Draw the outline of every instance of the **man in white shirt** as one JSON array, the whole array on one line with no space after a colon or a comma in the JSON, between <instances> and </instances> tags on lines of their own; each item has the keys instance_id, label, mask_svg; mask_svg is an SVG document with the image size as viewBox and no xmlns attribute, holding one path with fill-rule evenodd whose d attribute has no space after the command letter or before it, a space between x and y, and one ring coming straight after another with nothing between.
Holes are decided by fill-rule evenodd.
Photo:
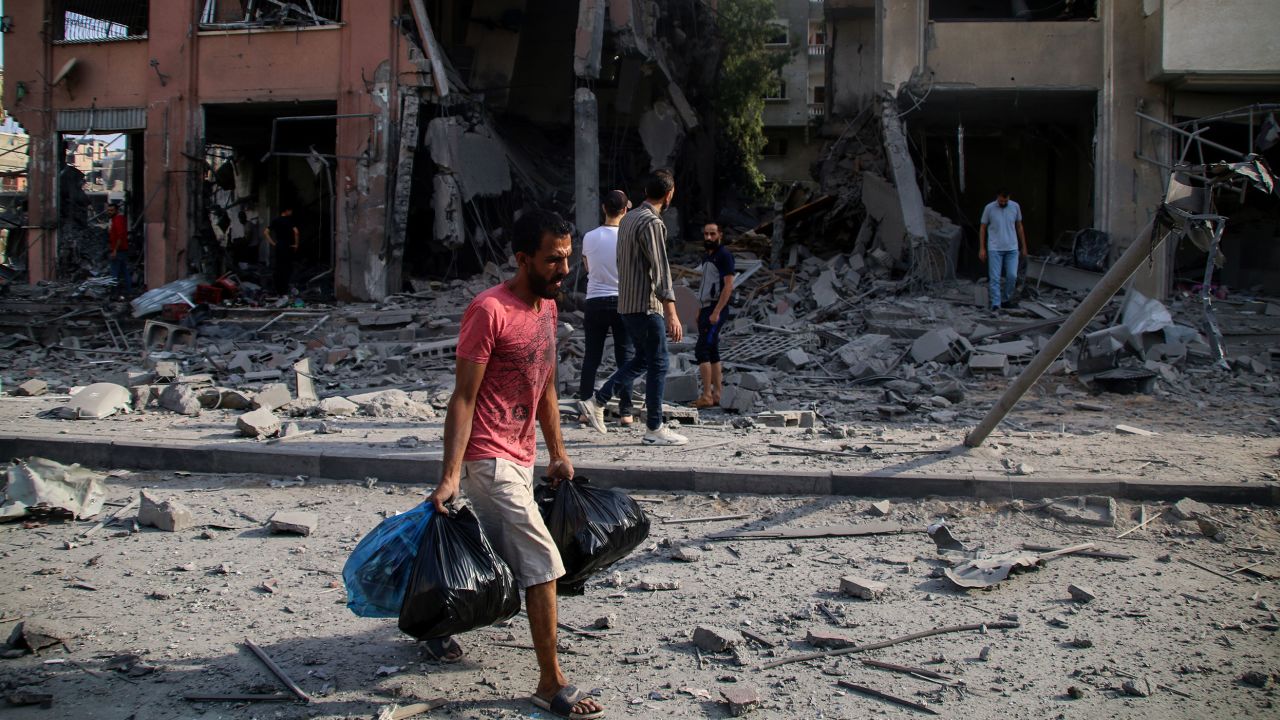
<instances>
[{"instance_id":1,"label":"man in white shirt","mask_svg":"<svg viewBox=\"0 0 1280 720\"><path fill-rule=\"evenodd\" d=\"M1017 280L1019 249L1022 256L1028 255L1027 244L1022 215L1019 204L1011 200L1008 191L1001 190L994 201L985 206L981 219L980 232L979 259L988 263L988 274L990 307L993 314L1003 308L1017 307L1013 295Z\"/></svg>"},{"instance_id":2,"label":"man in white shirt","mask_svg":"<svg viewBox=\"0 0 1280 720\"><path fill-rule=\"evenodd\" d=\"M631 205L623 190L614 190L607 194L601 207L605 217L604 224L584 235L582 252L584 265L588 271L588 282L584 315L585 346L578 399L582 400L593 397L596 375L602 359L605 339L612 331L616 366L620 368L632 360L634 350L625 326L618 312L618 282L617 259L618 225ZM620 424L627 427L633 423L632 383L628 382L620 388L619 406Z\"/></svg>"}]
</instances>

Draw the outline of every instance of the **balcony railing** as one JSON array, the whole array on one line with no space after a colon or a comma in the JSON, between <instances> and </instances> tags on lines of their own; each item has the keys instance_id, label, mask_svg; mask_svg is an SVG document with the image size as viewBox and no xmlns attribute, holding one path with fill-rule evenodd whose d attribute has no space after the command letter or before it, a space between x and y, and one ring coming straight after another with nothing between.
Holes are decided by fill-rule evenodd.
<instances>
[{"instance_id":1,"label":"balcony railing","mask_svg":"<svg viewBox=\"0 0 1280 720\"><path fill-rule=\"evenodd\" d=\"M825 103L809 103L809 118L817 118L825 116Z\"/></svg>"},{"instance_id":2,"label":"balcony railing","mask_svg":"<svg viewBox=\"0 0 1280 720\"><path fill-rule=\"evenodd\" d=\"M810 44L808 49L810 57L811 56L817 57L826 55L827 46L824 44Z\"/></svg>"}]
</instances>

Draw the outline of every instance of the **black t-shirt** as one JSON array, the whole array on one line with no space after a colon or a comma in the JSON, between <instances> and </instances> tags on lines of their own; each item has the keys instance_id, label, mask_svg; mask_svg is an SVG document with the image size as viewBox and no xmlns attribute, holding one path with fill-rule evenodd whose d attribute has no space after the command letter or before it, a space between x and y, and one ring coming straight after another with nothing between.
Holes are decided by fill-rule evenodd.
<instances>
[{"instance_id":1,"label":"black t-shirt","mask_svg":"<svg viewBox=\"0 0 1280 720\"><path fill-rule=\"evenodd\" d=\"M276 252L286 254L293 254L294 236L294 229L298 227L296 220L291 216L280 216L271 221L269 228L273 239L276 244Z\"/></svg>"}]
</instances>

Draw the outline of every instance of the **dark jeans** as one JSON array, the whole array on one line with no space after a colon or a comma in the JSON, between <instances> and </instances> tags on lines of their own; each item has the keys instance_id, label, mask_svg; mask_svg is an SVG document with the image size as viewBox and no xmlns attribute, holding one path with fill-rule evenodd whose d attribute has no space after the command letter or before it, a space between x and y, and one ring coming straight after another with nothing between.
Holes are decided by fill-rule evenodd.
<instances>
[{"instance_id":1,"label":"dark jeans","mask_svg":"<svg viewBox=\"0 0 1280 720\"><path fill-rule=\"evenodd\" d=\"M596 374L603 356L605 339L612 332L616 367L621 369L630 361L634 354L631 341L621 317L617 311L617 295L586 299L584 314L585 350L583 361L578 399L587 399L594 393ZM619 410L621 415L632 415L632 385L619 386Z\"/></svg>"},{"instance_id":2,"label":"dark jeans","mask_svg":"<svg viewBox=\"0 0 1280 720\"><path fill-rule=\"evenodd\" d=\"M710 315L714 309L714 305L701 308L697 320L698 335L695 347L695 359L698 364L720 362L719 345L721 331L729 318L729 308L724 308L721 312L719 322L712 324L710 320Z\"/></svg>"},{"instance_id":3,"label":"dark jeans","mask_svg":"<svg viewBox=\"0 0 1280 720\"><path fill-rule=\"evenodd\" d=\"M126 296L132 295L132 286L131 273L128 260L128 256L126 251L117 251L116 255L110 259L111 272L117 281L117 288Z\"/></svg>"},{"instance_id":4,"label":"dark jeans","mask_svg":"<svg viewBox=\"0 0 1280 720\"><path fill-rule=\"evenodd\" d=\"M646 373L646 425L652 431L663 425L662 405L668 361L666 329L663 316L659 314L639 313L620 314L635 347L636 352L633 358L607 379L595 396L599 403L607 403L617 389L629 386L642 372Z\"/></svg>"}]
</instances>

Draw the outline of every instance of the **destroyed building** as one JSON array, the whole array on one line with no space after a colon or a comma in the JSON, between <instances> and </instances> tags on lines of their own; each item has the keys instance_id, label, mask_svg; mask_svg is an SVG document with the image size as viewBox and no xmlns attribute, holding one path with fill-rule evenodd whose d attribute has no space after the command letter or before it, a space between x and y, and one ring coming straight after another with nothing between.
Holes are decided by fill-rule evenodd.
<instances>
[{"instance_id":1,"label":"destroyed building","mask_svg":"<svg viewBox=\"0 0 1280 720\"><path fill-rule=\"evenodd\" d=\"M518 208L536 200L567 212L582 225L595 225L600 188L631 187L650 168L672 165L688 188L681 207L710 213L714 186L713 142L701 119L716 67L708 39L712 11L700 5L558 0L533 7L507 0L453 2L418 0L277 2L273 0L182 0L164 3L117 0L44 0L8 6L5 106L31 135L29 246L25 263L30 281L73 279L77 268L67 267L57 180L67 162L65 141L100 133L123 133L130 164L125 185L126 213L142 244L145 285L154 288L196 272L213 278L233 267L227 246L240 237L255 243L261 228L287 204L297 209L310 281L341 299L379 299L401 290L409 277L454 266L472 272L503 256L501 237Z\"/></svg>"}]
</instances>

